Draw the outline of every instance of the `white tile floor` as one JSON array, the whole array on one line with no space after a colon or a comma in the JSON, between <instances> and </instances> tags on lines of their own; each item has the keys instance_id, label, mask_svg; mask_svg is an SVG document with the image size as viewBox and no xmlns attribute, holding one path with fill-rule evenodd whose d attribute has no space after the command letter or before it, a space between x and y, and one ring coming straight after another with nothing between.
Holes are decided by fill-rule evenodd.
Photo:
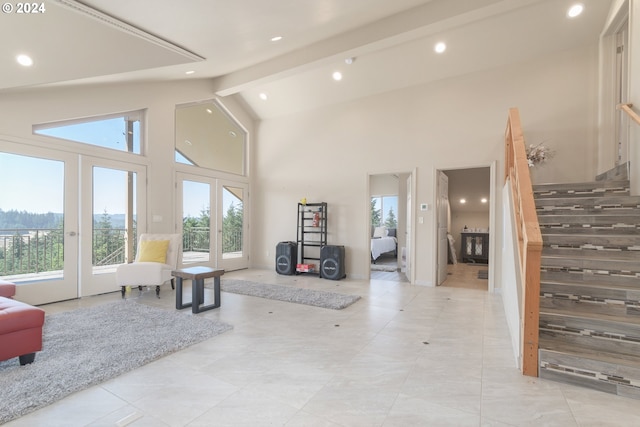
<instances>
[{"instance_id":1,"label":"white tile floor","mask_svg":"<svg viewBox=\"0 0 640 427\"><path fill-rule=\"evenodd\" d=\"M310 276L279 276L269 271L245 270L224 276L307 287L361 295L363 299L343 310L337 311L225 293L219 309L199 314L235 325L233 330L69 397L5 425L9 426L111 426L120 425L147 426L516 426L635 426L640 425L640 402L521 375L515 368L500 297L482 290L457 287L430 288L385 281L329 281ZM44 306L48 314L120 298L119 293ZM137 301L174 309L174 295L166 285L158 301L153 291L143 293Z\"/></svg>"}]
</instances>

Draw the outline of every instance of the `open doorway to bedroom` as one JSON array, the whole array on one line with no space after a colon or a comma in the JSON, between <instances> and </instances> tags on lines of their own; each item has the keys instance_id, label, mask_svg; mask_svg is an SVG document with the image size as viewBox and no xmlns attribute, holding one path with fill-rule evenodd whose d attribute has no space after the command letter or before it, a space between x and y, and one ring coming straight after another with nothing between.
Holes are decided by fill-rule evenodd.
<instances>
[{"instance_id":1,"label":"open doorway to bedroom","mask_svg":"<svg viewBox=\"0 0 640 427\"><path fill-rule=\"evenodd\" d=\"M409 255L408 223L407 196L410 191L407 187L412 173L391 173L369 175L369 192L370 208L368 220L370 232L370 279L375 280L381 280L401 282L407 282L410 268Z\"/></svg>"},{"instance_id":2,"label":"open doorway to bedroom","mask_svg":"<svg viewBox=\"0 0 640 427\"><path fill-rule=\"evenodd\" d=\"M437 251L438 255L437 262L439 272L437 282L439 286L468 288L484 290L489 290L490 241L491 202L490 198L491 180L491 167L478 167L473 168L442 170L438 171L438 177L442 176L438 183L438 199L436 205L438 209L438 236L442 235L442 242L438 243Z\"/></svg>"}]
</instances>

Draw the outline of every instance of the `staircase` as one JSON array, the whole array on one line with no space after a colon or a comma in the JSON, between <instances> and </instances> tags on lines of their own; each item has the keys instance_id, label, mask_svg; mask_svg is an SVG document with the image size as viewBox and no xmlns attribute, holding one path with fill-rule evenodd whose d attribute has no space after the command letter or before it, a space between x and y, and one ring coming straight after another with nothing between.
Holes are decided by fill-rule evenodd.
<instances>
[{"instance_id":1,"label":"staircase","mask_svg":"<svg viewBox=\"0 0 640 427\"><path fill-rule=\"evenodd\" d=\"M571 184L547 184L534 186L534 194L544 244L541 265L541 277L539 355L539 373L540 377L595 389L624 396L640 399L640 197L629 196L629 180L622 169L601 175L594 182Z\"/></svg>"}]
</instances>

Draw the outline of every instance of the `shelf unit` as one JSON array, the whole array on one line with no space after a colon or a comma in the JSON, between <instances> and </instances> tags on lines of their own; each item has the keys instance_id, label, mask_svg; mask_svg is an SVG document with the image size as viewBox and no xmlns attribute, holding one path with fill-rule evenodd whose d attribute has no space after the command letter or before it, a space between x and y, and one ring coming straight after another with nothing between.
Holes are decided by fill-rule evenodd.
<instances>
[{"instance_id":1,"label":"shelf unit","mask_svg":"<svg viewBox=\"0 0 640 427\"><path fill-rule=\"evenodd\" d=\"M298 274L303 273L308 273L319 274L320 248L327 245L327 202L321 202L319 203L298 203L297 228L298 260L298 264L315 264L316 268L314 272L298 272Z\"/></svg>"}]
</instances>

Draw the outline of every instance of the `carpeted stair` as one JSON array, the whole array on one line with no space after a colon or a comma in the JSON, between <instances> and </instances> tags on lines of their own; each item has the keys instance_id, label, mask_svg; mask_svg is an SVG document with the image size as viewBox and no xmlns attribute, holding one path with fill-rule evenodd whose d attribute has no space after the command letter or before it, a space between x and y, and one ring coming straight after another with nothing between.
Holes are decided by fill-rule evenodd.
<instances>
[{"instance_id":1,"label":"carpeted stair","mask_svg":"<svg viewBox=\"0 0 640 427\"><path fill-rule=\"evenodd\" d=\"M619 170L602 175L602 180L585 183L536 185L533 190L544 244L541 265L541 283L539 361L540 377L596 389L611 393L640 399L640 197L629 196L629 180Z\"/></svg>"}]
</instances>

